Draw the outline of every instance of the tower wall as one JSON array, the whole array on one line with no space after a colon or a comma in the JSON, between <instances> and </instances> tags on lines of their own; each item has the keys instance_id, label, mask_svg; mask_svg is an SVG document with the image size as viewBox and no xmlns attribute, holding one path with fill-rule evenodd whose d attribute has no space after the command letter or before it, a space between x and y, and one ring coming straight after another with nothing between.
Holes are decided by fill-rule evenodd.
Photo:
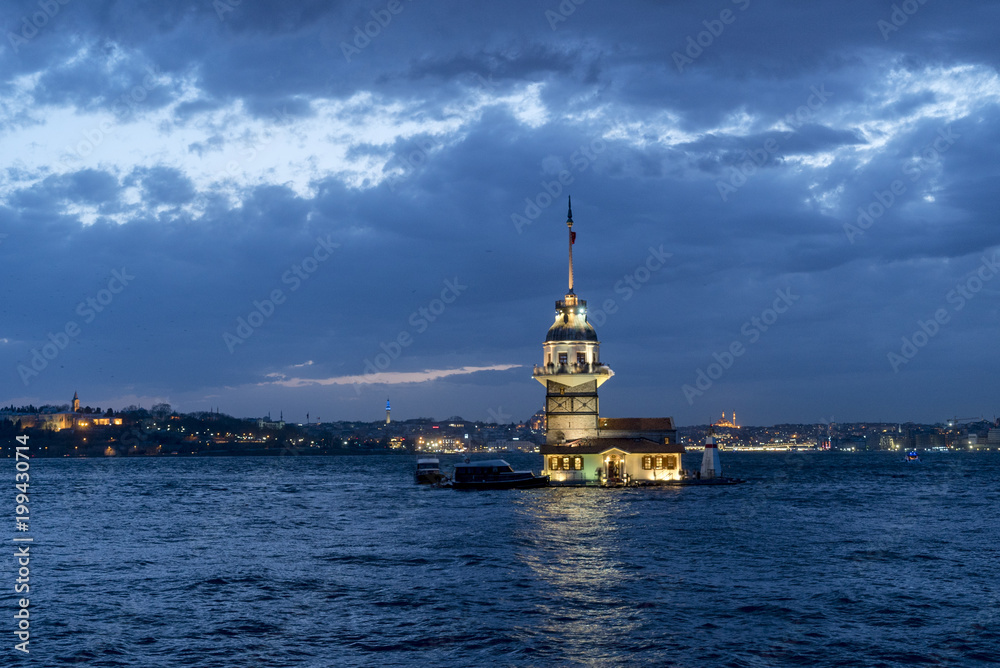
<instances>
[{"instance_id":1,"label":"tower wall","mask_svg":"<svg viewBox=\"0 0 1000 668\"><path fill-rule=\"evenodd\" d=\"M554 381L548 380L545 406L547 423L546 444L555 444L580 438L593 438L598 436L599 403L596 380L571 388Z\"/></svg>"}]
</instances>

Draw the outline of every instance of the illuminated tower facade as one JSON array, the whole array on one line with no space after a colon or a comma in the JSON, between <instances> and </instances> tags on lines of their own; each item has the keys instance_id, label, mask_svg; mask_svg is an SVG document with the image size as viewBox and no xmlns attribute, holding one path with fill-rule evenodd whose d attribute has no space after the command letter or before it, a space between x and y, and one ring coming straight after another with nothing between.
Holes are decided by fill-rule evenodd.
<instances>
[{"instance_id":1,"label":"illuminated tower facade","mask_svg":"<svg viewBox=\"0 0 1000 668\"><path fill-rule=\"evenodd\" d=\"M568 291L564 298L555 302L555 321L548 331L543 346L543 365L534 367L533 377L546 387L545 413L546 417L546 444L557 444L581 438L597 438L599 431L599 418L598 387L613 375L611 369L600 362L597 334L587 318L587 302L578 298L574 291L573 247L576 235L574 231L570 199L567 218L569 270L568 277Z\"/></svg>"},{"instance_id":2,"label":"illuminated tower facade","mask_svg":"<svg viewBox=\"0 0 1000 668\"><path fill-rule=\"evenodd\" d=\"M387 397L386 412L386 421L385 421L387 425L391 423L390 411L391 411L389 399Z\"/></svg>"}]
</instances>

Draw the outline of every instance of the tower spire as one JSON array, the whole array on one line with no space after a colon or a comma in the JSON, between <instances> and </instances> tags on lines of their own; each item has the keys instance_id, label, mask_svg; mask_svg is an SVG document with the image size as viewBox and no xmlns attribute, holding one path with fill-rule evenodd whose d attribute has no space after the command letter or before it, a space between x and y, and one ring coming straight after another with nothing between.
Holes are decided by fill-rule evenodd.
<instances>
[{"instance_id":1,"label":"tower spire","mask_svg":"<svg viewBox=\"0 0 1000 668\"><path fill-rule=\"evenodd\" d=\"M567 225L569 233L569 238L568 255L569 259L568 290L568 294L574 294L574 283L573 260L573 256L572 249L575 242L575 234L572 230L573 224L571 202L571 196L568 199L568 204Z\"/></svg>"}]
</instances>

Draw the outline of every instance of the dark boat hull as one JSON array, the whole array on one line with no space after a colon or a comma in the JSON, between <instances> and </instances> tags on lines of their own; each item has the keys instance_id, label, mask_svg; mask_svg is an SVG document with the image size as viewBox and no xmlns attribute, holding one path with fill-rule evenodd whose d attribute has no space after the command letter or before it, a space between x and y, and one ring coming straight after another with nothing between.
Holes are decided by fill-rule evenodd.
<instances>
[{"instance_id":1,"label":"dark boat hull","mask_svg":"<svg viewBox=\"0 0 1000 668\"><path fill-rule=\"evenodd\" d=\"M437 484L446 480L448 478L438 470L424 470L415 474L415 484Z\"/></svg>"}]
</instances>

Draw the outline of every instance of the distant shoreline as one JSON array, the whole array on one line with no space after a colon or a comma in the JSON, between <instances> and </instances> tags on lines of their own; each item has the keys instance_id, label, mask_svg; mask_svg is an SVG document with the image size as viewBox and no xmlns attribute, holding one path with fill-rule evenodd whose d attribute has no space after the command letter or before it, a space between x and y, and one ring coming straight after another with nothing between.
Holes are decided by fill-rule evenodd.
<instances>
[{"instance_id":1,"label":"distant shoreline","mask_svg":"<svg viewBox=\"0 0 1000 668\"><path fill-rule=\"evenodd\" d=\"M478 451L470 453L448 453L343 450L320 452L310 451L250 450L242 451L215 451L154 454L108 455L97 454L87 455L54 455L32 453L31 459L84 460L190 458L249 457L307 457L378 456L410 457L423 456L452 457L502 455L529 455L542 456L538 453L518 451ZM879 450L865 450L855 451L839 450L829 451L805 450L725 450L726 456L749 454L783 455L794 454L847 454L854 455L877 454L900 454L893 451ZM979 454L999 451L986 448L977 449L954 449L946 452L922 451L926 454ZM0 458L13 459L13 454L3 454ZM691 454L701 449L693 449L684 454Z\"/></svg>"},{"instance_id":2,"label":"distant shoreline","mask_svg":"<svg viewBox=\"0 0 1000 668\"><path fill-rule=\"evenodd\" d=\"M289 450L246 450L244 451L219 451L185 452L153 454L109 455L98 454L86 455L49 454L31 453L31 459L70 459L74 460L93 459L156 459L182 457L190 458L197 457L296 457L383 456L413 457L419 455L432 455L441 457L452 456L464 457L467 453L439 453L383 451L342 450L322 452L303 450L294 452ZM540 455L535 453L516 451L469 452L469 456L502 454L533 455ZM2 457L10 459L14 456L10 454Z\"/></svg>"}]
</instances>

